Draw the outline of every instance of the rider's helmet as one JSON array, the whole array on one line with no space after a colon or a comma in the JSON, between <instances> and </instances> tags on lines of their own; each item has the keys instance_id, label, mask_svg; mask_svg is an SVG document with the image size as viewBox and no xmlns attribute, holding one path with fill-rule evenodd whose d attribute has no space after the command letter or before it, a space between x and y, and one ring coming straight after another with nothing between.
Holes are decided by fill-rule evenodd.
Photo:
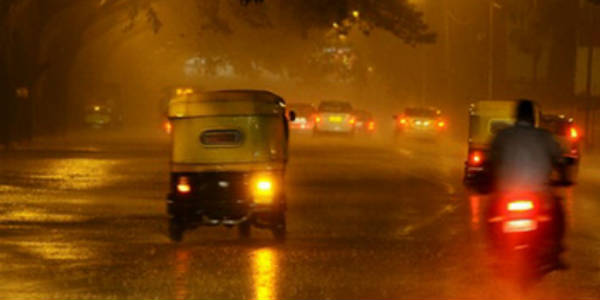
<instances>
[{"instance_id":1,"label":"rider's helmet","mask_svg":"<svg viewBox=\"0 0 600 300\"><path fill-rule=\"evenodd\" d=\"M517 106L516 111L516 118L517 122L526 123L533 125L535 122L535 110L533 101L525 99L520 99Z\"/></svg>"}]
</instances>

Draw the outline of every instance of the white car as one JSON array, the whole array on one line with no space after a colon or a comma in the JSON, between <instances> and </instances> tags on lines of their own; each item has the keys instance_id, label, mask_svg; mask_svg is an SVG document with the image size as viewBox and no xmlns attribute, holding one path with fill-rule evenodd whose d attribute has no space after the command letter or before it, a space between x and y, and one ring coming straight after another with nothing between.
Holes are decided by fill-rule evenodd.
<instances>
[{"instance_id":1,"label":"white car","mask_svg":"<svg viewBox=\"0 0 600 300\"><path fill-rule=\"evenodd\" d=\"M317 115L315 118L314 134L345 134L350 135L354 134L356 121L351 104L347 102L335 101L323 101L319 106Z\"/></svg>"}]
</instances>

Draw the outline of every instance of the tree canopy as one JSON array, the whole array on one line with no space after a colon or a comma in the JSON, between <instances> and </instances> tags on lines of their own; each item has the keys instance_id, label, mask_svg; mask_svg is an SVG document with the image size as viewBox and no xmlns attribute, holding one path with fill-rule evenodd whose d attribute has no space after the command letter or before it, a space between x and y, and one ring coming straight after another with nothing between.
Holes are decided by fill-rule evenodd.
<instances>
[{"instance_id":1,"label":"tree canopy","mask_svg":"<svg viewBox=\"0 0 600 300\"><path fill-rule=\"evenodd\" d=\"M423 43L430 43L435 41L436 36L423 21L423 14L406 0L287 0L283 2L289 13L288 18L300 25L303 30L308 30L314 28L324 28L331 27L334 22L340 22L353 12L359 12L361 19L371 27L386 30L405 42L412 45ZM240 0L242 5L257 4L275 0Z\"/></svg>"}]
</instances>

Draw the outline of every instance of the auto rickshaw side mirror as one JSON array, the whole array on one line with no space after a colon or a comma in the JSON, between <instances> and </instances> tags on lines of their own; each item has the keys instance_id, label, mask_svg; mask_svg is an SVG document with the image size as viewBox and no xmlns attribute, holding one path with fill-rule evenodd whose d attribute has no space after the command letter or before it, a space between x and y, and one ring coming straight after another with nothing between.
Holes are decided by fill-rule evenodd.
<instances>
[{"instance_id":1,"label":"auto rickshaw side mirror","mask_svg":"<svg viewBox=\"0 0 600 300\"><path fill-rule=\"evenodd\" d=\"M294 121L296 120L296 113L293 111L289 111L288 115L289 121L293 122Z\"/></svg>"}]
</instances>

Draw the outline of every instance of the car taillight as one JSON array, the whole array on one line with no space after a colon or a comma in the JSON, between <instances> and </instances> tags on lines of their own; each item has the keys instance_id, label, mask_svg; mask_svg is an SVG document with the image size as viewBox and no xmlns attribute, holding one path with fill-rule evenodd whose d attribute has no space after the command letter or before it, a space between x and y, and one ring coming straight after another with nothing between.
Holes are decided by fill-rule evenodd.
<instances>
[{"instance_id":1,"label":"car taillight","mask_svg":"<svg viewBox=\"0 0 600 300\"><path fill-rule=\"evenodd\" d=\"M189 178L184 176L180 177L179 178L177 184L177 192L181 194L189 194L191 191L191 186L189 182Z\"/></svg>"},{"instance_id":2,"label":"car taillight","mask_svg":"<svg viewBox=\"0 0 600 300\"><path fill-rule=\"evenodd\" d=\"M508 211L517 212L529 211L534 209L534 205L532 201L528 200L518 200L516 201L512 201L507 204L507 207Z\"/></svg>"},{"instance_id":3,"label":"car taillight","mask_svg":"<svg viewBox=\"0 0 600 300\"><path fill-rule=\"evenodd\" d=\"M375 129L375 123L374 121L370 121L368 124L368 129L372 131Z\"/></svg>"},{"instance_id":4,"label":"car taillight","mask_svg":"<svg viewBox=\"0 0 600 300\"><path fill-rule=\"evenodd\" d=\"M446 125L447 124L443 121L438 121L437 126L440 128L444 128Z\"/></svg>"},{"instance_id":5,"label":"car taillight","mask_svg":"<svg viewBox=\"0 0 600 300\"><path fill-rule=\"evenodd\" d=\"M406 118L402 118L399 120L399 124L402 125L406 125L408 122Z\"/></svg>"},{"instance_id":6,"label":"car taillight","mask_svg":"<svg viewBox=\"0 0 600 300\"><path fill-rule=\"evenodd\" d=\"M356 123L356 119L354 118L350 118L349 123L349 124L354 125Z\"/></svg>"},{"instance_id":7,"label":"car taillight","mask_svg":"<svg viewBox=\"0 0 600 300\"><path fill-rule=\"evenodd\" d=\"M316 123L320 123L321 121L321 117L319 116L315 116L315 121Z\"/></svg>"},{"instance_id":8,"label":"car taillight","mask_svg":"<svg viewBox=\"0 0 600 300\"><path fill-rule=\"evenodd\" d=\"M469 160L469 164L474 166L478 166L482 164L483 162L483 153L480 151L474 151L470 153Z\"/></svg>"}]
</instances>

